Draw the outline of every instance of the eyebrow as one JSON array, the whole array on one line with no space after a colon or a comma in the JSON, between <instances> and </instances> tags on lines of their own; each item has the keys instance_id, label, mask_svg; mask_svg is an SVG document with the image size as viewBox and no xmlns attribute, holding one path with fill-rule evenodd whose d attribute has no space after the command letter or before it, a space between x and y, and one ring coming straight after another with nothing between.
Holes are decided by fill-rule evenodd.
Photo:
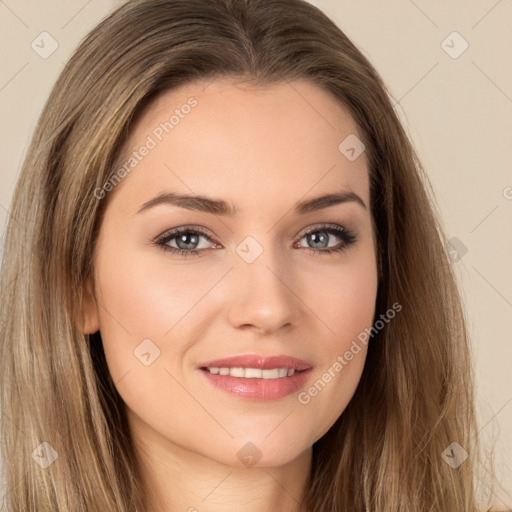
<instances>
[{"instance_id":1,"label":"eyebrow","mask_svg":"<svg viewBox=\"0 0 512 512\"><path fill-rule=\"evenodd\" d=\"M237 214L237 209L234 205L223 200L210 198L200 195L194 195L170 193L162 193L143 204L137 214L139 214L158 205L167 205L176 206L190 210L200 211L212 214L232 217ZM351 191L341 191L320 196L298 202L294 207L295 214L302 215L316 211L339 204L354 202L367 210L367 207L363 200L358 195Z\"/></svg>"}]
</instances>

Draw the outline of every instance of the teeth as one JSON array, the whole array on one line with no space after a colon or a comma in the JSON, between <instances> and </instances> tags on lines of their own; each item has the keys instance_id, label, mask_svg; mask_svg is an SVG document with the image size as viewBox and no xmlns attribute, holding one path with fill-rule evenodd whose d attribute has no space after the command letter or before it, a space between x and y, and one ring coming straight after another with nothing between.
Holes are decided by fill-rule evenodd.
<instances>
[{"instance_id":1,"label":"teeth","mask_svg":"<svg viewBox=\"0 0 512 512\"><path fill-rule=\"evenodd\" d=\"M236 368L231 368L229 371L229 375L235 377L244 377L245 375L245 373L244 368L240 368L234 367Z\"/></svg>"},{"instance_id":2,"label":"teeth","mask_svg":"<svg viewBox=\"0 0 512 512\"><path fill-rule=\"evenodd\" d=\"M235 375L238 376L248 378L262 378L263 370L259 369L251 368L245 368L247 369L238 368L240 375ZM234 374L230 372L230 376Z\"/></svg>"},{"instance_id":3,"label":"teeth","mask_svg":"<svg viewBox=\"0 0 512 512\"><path fill-rule=\"evenodd\" d=\"M228 368L226 367L222 368L216 367L208 367L207 369L211 374L227 375L235 377L252 378L275 379L294 375L295 369L280 368L270 369L245 368L239 367Z\"/></svg>"}]
</instances>

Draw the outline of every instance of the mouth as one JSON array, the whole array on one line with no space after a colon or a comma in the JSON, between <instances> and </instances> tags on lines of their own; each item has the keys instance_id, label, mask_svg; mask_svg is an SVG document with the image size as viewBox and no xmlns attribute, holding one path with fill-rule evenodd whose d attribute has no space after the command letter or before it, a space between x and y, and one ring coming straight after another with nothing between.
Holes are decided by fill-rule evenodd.
<instances>
[{"instance_id":1,"label":"mouth","mask_svg":"<svg viewBox=\"0 0 512 512\"><path fill-rule=\"evenodd\" d=\"M208 382L223 391L241 398L261 401L282 398L296 391L305 384L313 367L305 361L289 356L271 356L243 355L201 363L197 368L206 378Z\"/></svg>"},{"instance_id":2,"label":"mouth","mask_svg":"<svg viewBox=\"0 0 512 512\"><path fill-rule=\"evenodd\" d=\"M207 371L214 375L228 376L250 379L256 378L263 379L274 379L292 376L297 371L301 371L293 368L279 368L267 369L255 368L233 367L202 367L201 370Z\"/></svg>"}]
</instances>

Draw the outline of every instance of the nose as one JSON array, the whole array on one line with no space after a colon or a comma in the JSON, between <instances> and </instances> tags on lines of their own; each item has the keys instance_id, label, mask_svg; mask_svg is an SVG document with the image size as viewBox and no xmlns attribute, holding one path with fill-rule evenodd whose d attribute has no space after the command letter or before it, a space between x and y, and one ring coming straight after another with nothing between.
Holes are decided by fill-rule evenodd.
<instances>
[{"instance_id":1,"label":"nose","mask_svg":"<svg viewBox=\"0 0 512 512\"><path fill-rule=\"evenodd\" d=\"M290 328L296 324L300 314L300 308L301 302L294 288L298 286L297 280L293 281L291 269L283 259L283 255L277 254L278 250L265 249L262 254L250 264L241 257L236 256L234 268L230 274L229 284L231 288L228 318L231 325L235 328L253 329L262 334L269 334L285 327Z\"/></svg>"}]
</instances>

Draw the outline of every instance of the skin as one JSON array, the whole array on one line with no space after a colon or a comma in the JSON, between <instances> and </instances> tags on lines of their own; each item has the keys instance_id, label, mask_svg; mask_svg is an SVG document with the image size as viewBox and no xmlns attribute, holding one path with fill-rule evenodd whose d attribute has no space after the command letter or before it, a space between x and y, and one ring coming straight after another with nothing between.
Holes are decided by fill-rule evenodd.
<instances>
[{"instance_id":1,"label":"skin","mask_svg":"<svg viewBox=\"0 0 512 512\"><path fill-rule=\"evenodd\" d=\"M199 102L103 200L108 200L94 257L94 281L89 281L83 328L86 334L100 330L110 373L127 407L129 424L144 470L144 484L150 489L146 511L223 511L234 508L245 511L299 511L298 502L310 472L312 446L336 421L351 399L362 374L366 353L365 347L307 404L298 403L298 392L280 399L260 402L234 397L210 385L196 367L200 362L242 354L289 355L308 361L314 368L301 392L308 389L351 345L359 333L372 326L377 292L376 248L370 213L368 168L365 154L350 162L337 147L351 133L362 139L352 117L332 96L307 81L284 82L257 89L224 78L209 83L193 82L162 94L136 124L125 147L132 151L142 146L154 129L192 96ZM161 204L137 214L142 205L163 191L204 195L232 203L239 211L233 218ZM211 239L200 237L194 248L204 249L202 257L168 254L152 243L162 233L181 226L204 227ZM324 223L354 230L358 239L344 251L326 255L301 233ZM352 200L303 215L292 213L295 202L340 190L355 192L367 208ZM160 356L147 367L134 356L134 349L147 338L160 349ZM248 235L255 239L264 252L250 265L235 250ZM262 453L259 461L249 468L236 453L250 441ZM331 248L344 242L331 233L328 244Z\"/></svg>"}]
</instances>

